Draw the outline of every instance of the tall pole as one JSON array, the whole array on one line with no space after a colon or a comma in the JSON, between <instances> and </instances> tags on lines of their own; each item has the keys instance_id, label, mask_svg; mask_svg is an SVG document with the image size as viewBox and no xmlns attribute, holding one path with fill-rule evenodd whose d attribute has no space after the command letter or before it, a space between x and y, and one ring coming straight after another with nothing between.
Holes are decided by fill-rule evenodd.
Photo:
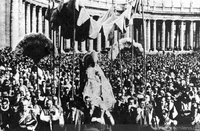
<instances>
[{"instance_id":1,"label":"tall pole","mask_svg":"<svg viewBox=\"0 0 200 131\"><path fill-rule=\"evenodd\" d=\"M73 37L72 44L73 42L72 46L73 44L73 49L72 64L73 64L72 67L72 96L71 100L74 100L74 79L75 75L74 77L74 72L75 64L74 66L75 62L75 44L76 32L76 28L75 15L76 10L75 12L76 9L75 6L75 1L73 7L74 14L73 19L74 19L73 28Z\"/></svg>"},{"instance_id":2,"label":"tall pole","mask_svg":"<svg viewBox=\"0 0 200 131\"><path fill-rule=\"evenodd\" d=\"M61 26L59 26L59 46L60 50L59 55L59 79L58 92L58 102L60 106L61 101L60 97L61 99L61 97L60 93L61 95L61 83L60 78L61 74L60 76L61 72L61 42L62 44L61 39Z\"/></svg>"},{"instance_id":3,"label":"tall pole","mask_svg":"<svg viewBox=\"0 0 200 131\"><path fill-rule=\"evenodd\" d=\"M144 16L144 9L143 0L141 0L142 8L142 13L143 27L143 35L142 33L143 37L144 48L143 52L144 56L144 60L143 67L144 65L143 69L144 67L144 73L145 77L144 75L145 79L144 77L145 89L145 96L146 94L146 80L147 76L146 71L146 51L145 53L146 47L146 36L145 38L146 30L146 26Z\"/></svg>"},{"instance_id":4,"label":"tall pole","mask_svg":"<svg viewBox=\"0 0 200 131\"><path fill-rule=\"evenodd\" d=\"M112 50L114 42L114 39L111 39L110 41L111 45L110 49L111 53L111 57L110 70L109 74L111 74L109 76L111 81L112 77L112 73L113 59L113 51ZM114 0L112 0L112 6L114 6ZM115 12L115 6L114 8L114 14Z\"/></svg>"},{"instance_id":5,"label":"tall pole","mask_svg":"<svg viewBox=\"0 0 200 131\"><path fill-rule=\"evenodd\" d=\"M122 61L121 54L122 54L120 50L119 36L119 33L117 33L117 39L118 45L119 55L120 69L120 80L121 78L120 88L122 91L122 85L123 87L122 82L122 78L123 80L122 75ZM118 32L118 27L117 30Z\"/></svg>"}]
</instances>

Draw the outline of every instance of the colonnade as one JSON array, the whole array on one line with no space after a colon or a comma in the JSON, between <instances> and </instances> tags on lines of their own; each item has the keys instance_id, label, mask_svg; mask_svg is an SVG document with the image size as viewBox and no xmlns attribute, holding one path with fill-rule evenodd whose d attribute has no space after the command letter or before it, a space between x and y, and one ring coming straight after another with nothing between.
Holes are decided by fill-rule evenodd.
<instances>
[{"instance_id":1,"label":"colonnade","mask_svg":"<svg viewBox=\"0 0 200 131\"><path fill-rule=\"evenodd\" d=\"M200 46L200 37L199 39L200 31L200 21L182 20L168 20L150 19L146 19L144 23L146 28L145 32L146 42L145 49L147 52L152 51L171 51L176 50L180 51L193 50L198 49ZM133 19L134 23L135 23L133 28L135 28L133 33L135 41L140 43L144 43L142 30L143 22L141 19Z\"/></svg>"},{"instance_id":2,"label":"colonnade","mask_svg":"<svg viewBox=\"0 0 200 131\"><path fill-rule=\"evenodd\" d=\"M134 18L131 23L127 30L126 34L121 33L118 29L114 31L114 36L113 41L105 40L103 33L99 33L97 39L88 39L84 41L76 41L73 49L77 52L81 52L85 53L93 50L100 51L104 50L122 37L126 36L133 38L137 42L144 44L144 36L146 39L145 44L145 51L149 52L154 51L161 51L159 50L168 51L178 50L180 51L197 49L200 48L200 21L184 20L179 20L171 19L173 20L165 19L167 20L161 19L157 19L153 17L150 19L145 19L145 35L143 35L143 22L141 18ZM57 30L50 30L49 26L49 21L45 19L45 13L47 10L47 6L43 6L34 4L27 1L19 0L17 1L15 0L11 2L11 13L10 11L11 19L10 28L11 32L10 37L11 46L16 45L22 39L25 34L32 33L40 32L45 34L46 36L51 38L57 45L61 50L61 52L65 52L69 49L72 49L72 40L63 38L61 34L61 27Z\"/></svg>"}]
</instances>

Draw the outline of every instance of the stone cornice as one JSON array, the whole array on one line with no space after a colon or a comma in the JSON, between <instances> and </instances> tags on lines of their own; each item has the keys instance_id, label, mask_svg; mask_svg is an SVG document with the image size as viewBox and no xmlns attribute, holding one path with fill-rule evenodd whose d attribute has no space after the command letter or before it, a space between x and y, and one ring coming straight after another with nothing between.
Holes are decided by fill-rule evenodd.
<instances>
[{"instance_id":1,"label":"stone cornice","mask_svg":"<svg viewBox=\"0 0 200 131\"><path fill-rule=\"evenodd\" d=\"M159 19L164 17L173 19L174 17L177 18L182 18L188 19L197 20L200 15L200 7L196 7L194 4L192 7L192 5L185 7L180 4L180 7L173 5L173 2L172 4L173 6L166 5L155 3L155 5L154 6L152 2L149 2L153 0L144 0L144 11L146 16L152 15L151 17L157 16ZM86 8L87 8L90 15L98 15L100 16L104 14L113 4L109 1L93 0L84 0L84 4ZM23 0L37 6L40 6L46 8L48 7L48 0ZM126 7L126 3L117 3L115 4L116 9L119 14L123 12L124 11ZM59 0L55 0L58 2L59 2ZM140 17L139 15L138 17Z\"/></svg>"},{"instance_id":2,"label":"stone cornice","mask_svg":"<svg viewBox=\"0 0 200 131\"><path fill-rule=\"evenodd\" d=\"M166 14L162 14L156 13L157 14L151 13L145 13L144 15L145 19L156 20L167 20L165 21L169 20L173 20L188 21L200 21L199 17L200 15L198 14L199 15L195 14L191 15L192 14L182 14L184 15L176 14L168 14L170 13ZM142 14L136 14L132 17L134 18L138 18L140 19L142 18Z\"/></svg>"}]
</instances>

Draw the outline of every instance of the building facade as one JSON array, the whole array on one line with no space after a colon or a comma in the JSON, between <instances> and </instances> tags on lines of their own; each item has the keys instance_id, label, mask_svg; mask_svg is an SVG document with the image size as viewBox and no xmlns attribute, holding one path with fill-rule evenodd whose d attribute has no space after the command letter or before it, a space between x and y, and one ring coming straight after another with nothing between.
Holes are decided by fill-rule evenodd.
<instances>
[{"instance_id":1,"label":"building facade","mask_svg":"<svg viewBox=\"0 0 200 131\"><path fill-rule=\"evenodd\" d=\"M177 50L181 51L190 50L195 50L200 48L200 0L168 0L170 1L162 0L143 0L144 9L144 23L143 20L142 13L137 13L132 16L131 22L125 34L123 34L117 30L115 30L114 35L114 42L118 40L122 37L129 37L133 38L137 42L142 43L145 48L145 52L156 52L161 50L166 51L170 51ZM7 46L15 47L24 36L26 34L40 32L51 38L57 45L61 47L61 51L66 51L72 48L72 43L70 39L64 39L60 34L61 27L57 30L51 30L49 27L49 21L45 20L45 15L48 5L48 0L3 0L0 4L0 27L0 42L1 40L0 48ZM130 1L126 0L83 0L86 8L90 15L101 16L114 4L119 14L123 12L126 9L127 5ZM94 49L100 51L110 47L111 43L110 41L106 41L103 34L99 33L98 38L93 40L94 39L89 39L82 42L75 41L74 51L75 50L78 52L85 52L90 51ZM143 23L144 25L144 31L143 28Z\"/></svg>"}]
</instances>

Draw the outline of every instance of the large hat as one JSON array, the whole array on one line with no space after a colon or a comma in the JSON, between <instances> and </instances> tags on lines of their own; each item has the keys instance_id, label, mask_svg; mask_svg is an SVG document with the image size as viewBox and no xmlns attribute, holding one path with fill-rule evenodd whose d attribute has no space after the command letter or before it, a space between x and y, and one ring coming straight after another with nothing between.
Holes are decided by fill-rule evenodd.
<instances>
[{"instance_id":1,"label":"large hat","mask_svg":"<svg viewBox=\"0 0 200 131\"><path fill-rule=\"evenodd\" d=\"M92 58L90 53L88 53L84 55L82 61L82 63L85 68L88 67L89 62Z\"/></svg>"},{"instance_id":2,"label":"large hat","mask_svg":"<svg viewBox=\"0 0 200 131\"><path fill-rule=\"evenodd\" d=\"M91 53L91 56L94 60L96 56L97 58L98 56L98 51L97 53L94 49Z\"/></svg>"}]
</instances>

